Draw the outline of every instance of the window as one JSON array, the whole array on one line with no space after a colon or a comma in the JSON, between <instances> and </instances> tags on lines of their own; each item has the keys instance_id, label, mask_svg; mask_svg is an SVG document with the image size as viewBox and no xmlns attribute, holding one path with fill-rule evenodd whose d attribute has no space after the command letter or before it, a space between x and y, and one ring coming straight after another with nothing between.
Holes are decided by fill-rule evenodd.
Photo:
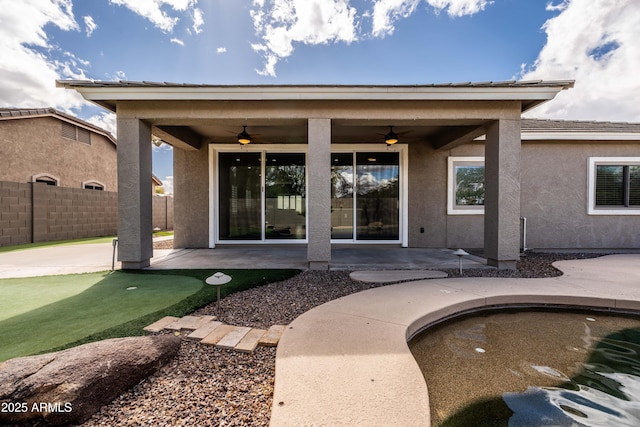
<instances>
[{"instance_id":1,"label":"window","mask_svg":"<svg viewBox=\"0 0 640 427\"><path fill-rule=\"evenodd\" d=\"M82 188L91 190L95 190L104 191L105 187L104 184L101 183L97 181L87 181L82 183Z\"/></svg>"},{"instance_id":2,"label":"window","mask_svg":"<svg viewBox=\"0 0 640 427\"><path fill-rule=\"evenodd\" d=\"M589 159L589 175L588 214L593 215L640 215L640 158L635 157L621 158L594 157Z\"/></svg>"},{"instance_id":3,"label":"window","mask_svg":"<svg viewBox=\"0 0 640 427\"><path fill-rule=\"evenodd\" d=\"M45 173L40 173L42 174L33 175L32 178L32 182L41 183L43 183L52 186L58 186L59 180L58 178L52 175Z\"/></svg>"},{"instance_id":4,"label":"window","mask_svg":"<svg viewBox=\"0 0 640 427\"><path fill-rule=\"evenodd\" d=\"M91 132L87 129L79 127L67 122L62 121L61 135L65 138L75 140L87 144L91 144Z\"/></svg>"},{"instance_id":5,"label":"window","mask_svg":"<svg viewBox=\"0 0 640 427\"><path fill-rule=\"evenodd\" d=\"M475 215L484 213L484 196L485 192L484 181L484 157L448 157L448 206L447 213L450 215L461 215L468 214Z\"/></svg>"}]
</instances>

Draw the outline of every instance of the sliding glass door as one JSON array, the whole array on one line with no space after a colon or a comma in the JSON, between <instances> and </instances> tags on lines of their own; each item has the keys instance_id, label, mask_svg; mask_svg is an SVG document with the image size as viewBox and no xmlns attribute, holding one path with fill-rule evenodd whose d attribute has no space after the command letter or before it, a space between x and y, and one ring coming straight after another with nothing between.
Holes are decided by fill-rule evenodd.
<instances>
[{"instance_id":1,"label":"sliding glass door","mask_svg":"<svg viewBox=\"0 0 640 427\"><path fill-rule=\"evenodd\" d=\"M219 153L219 240L257 240L262 238L261 217L261 153Z\"/></svg>"},{"instance_id":2,"label":"sliding glass door","mask_svg":"<svg viewBox=\"0 0 640 427\"><path fill-rule=\"evenodd\" d=\"M399 187L400 169L398 152L361 152L357 153L332 153L331 189L332 229L331 233L332 239L348 239L358 241L384 241L400 239L400 194Z\"/></svg>"},{"instance_id":3,"label":"sliding glass door","mask_svg":"<svg viewBox=\"0 0 640 427\"><path fill-rule=\"evenodd\" d=\"M220 241L302 240L306 238L306 157L304 153L233 152L220 152L218 156L218 182L219 192L218 237Z\"/></svg>"},{"instance_id":4,"label":"sliding glass door","mask_svg":"<svg viewBox=\"0 0 640 427\"><path fill-rule=\"evenodd\" d=\"M306 182L305 153L266 153L265 176L265 239L306 239Z\"/></svg>"}]
</instances>

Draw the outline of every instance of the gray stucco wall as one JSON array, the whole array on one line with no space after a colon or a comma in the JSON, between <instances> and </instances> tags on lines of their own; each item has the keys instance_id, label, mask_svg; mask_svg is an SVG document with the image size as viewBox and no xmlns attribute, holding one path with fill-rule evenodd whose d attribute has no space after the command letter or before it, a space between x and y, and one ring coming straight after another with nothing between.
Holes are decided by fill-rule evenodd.
<instances>
[{"instance_id":1,"label":"gray stucco wall","mask_svg":"<svg viewBox=\"0 0 640 427\"><path fill-rule=\"evenodd\" d=\"M521 192L521 215L528 218L527 247L535 249L588 248L640 248L640 216L587 215L588 157L640 157L639 144L607 141L593 142L523 141L522 150ZM484 156L484 143L466 144L451 150L434 150L429 143L409 143L408 188L408 243L410 247L482 248L484 244L484 215L447 215L447 160L449 156ZM198 151L174 150L175 190L175 213L176 247L208 247L209 221L208 146Z\"/></svg>"},{"instance_id":2,"label":"gray stucco wall","mask_svg":"<svg viewBox=\"0 0 640 427\"><path fill-rule=\"evenodd\" d=\"M640 157L639 143L596 141L592 143L547 141L540 142L524 141L522 147L521 196L521 215L527 218L527 247L534 249L561 249L640 248L640 216L588 215L587 197L588 191L588 157ZM452 156L484 156L484 145L479 143L462 146L448 151L434 151L427 145L409 145L409 247L483 248L484 215L447 215L446 209L447 195L447 157ZM420 226L425 228L425 233L419 233Z\"/></svg>"},{"instance_id":3,"label":"gray stucco wall","mask_svg":"<svg viewBox=\"0 0 640 427\"><path fill-rule=\"evenodd\" d=\"M203 144L199 151L190 151L174 148L173 158L174 166L174 248L209 248L209 173L208 144Z\"/></svg>"},{"instance_id":4,"label":"gray stucco wall","mask_svg":"<svg viewBox=\"0 0 640 427\"><path fill-rule=\"evenodd\" d=\"M472 144L459 147L452 150L435 150L428 144L414 144L409 146L409 156L408 185L409 197L408 201L409 233L409 247L432 247L436 248L451 247L481 248L484 244L484 215L447 215L447 162L449 156L484 156L484 146L480 144ZM419 232L424 227L424 233Z\"/></svg>"},{"instance_id":5,"label":"gray stucco wall","mask_svg":"<svg viewBox=\"0 0 640 427\"><path fill-rule=\"evenodd\" d=\"M527 246L533 248L640 248L640 215L588 215L587 197L588 191L588 157L640 157L640 146L636 143L621 143L606 141L593 143L549 142L527 142L523 146L522 185L522 215L526 217L528 225Z\"/></svg>"}]
</instances>

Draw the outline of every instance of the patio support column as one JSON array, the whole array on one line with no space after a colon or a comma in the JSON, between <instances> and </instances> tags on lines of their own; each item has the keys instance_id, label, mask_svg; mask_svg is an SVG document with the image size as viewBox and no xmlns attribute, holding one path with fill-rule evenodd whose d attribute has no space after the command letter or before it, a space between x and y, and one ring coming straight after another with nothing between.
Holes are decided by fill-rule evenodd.
<instances>
[{"instance_id":1,"label":"patio support column","mask_svg":"<svg viewBox=\"0 0 640 427\"><path fill-rule=\"evenodd\" d=\"M138 269L148 267L153 254L152 235L152 163L151 126L138 119L118 118L117 123L118 146L117 151L118 179L118 260L122 262L122 269Z\"/></svg>"},{"instance_id":2,"label":"patio support column","mask_svg":"<svg viewBox=\"0 0 640 427\"><path fill-rule=\"evenodd\" d=\"M308 159L307 163L308 173L308 226L307 231L308 243L307 256L309 268L315 270L327 270L331 257L331 197L330 193L331 171L331 119L308 119Z\"/></svg>"},{"instance_id":3,"label":"patio support column","mask_svg":"<svg viewBox=\"0 0 640 427\"><path fill-rule=\"evenodd\" d=\"M520 160L521 146L520 123L519 119L500 119L488 127L485 148L485 204L484 227L484 249L488 264L499 269L515 269L520 253Z\"/></svg>"}]
</instances>

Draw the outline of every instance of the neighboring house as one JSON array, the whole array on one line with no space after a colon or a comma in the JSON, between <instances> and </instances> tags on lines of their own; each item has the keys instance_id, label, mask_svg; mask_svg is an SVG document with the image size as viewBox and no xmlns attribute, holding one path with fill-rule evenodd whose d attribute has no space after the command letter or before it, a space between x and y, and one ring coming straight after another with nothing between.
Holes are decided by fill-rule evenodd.
<instances>
[{"instance_id":1,"label":"neighboring house","mask_svg":"<svg viewBox=\"0 0 640 427\"><path fill-rule=\"evenodd\" d=\"M0 108L0 246L117 234L118 227L117 196L118 184L116 140L110 133L96 126L52 108L30 109ZM173 200L169 197L153 197L154 228L173 229ZM149 182L150 193L155 195L162 182L154 177L153 184Z\"/></svg>"},{"instance_id":2,"label":"neighboring house","mask_svg":"<svg viewBox=\"0 0 640 427\"><path fill-rule=\"evenodd\" d=\"M152 174L152 194L164 194L164 190L162 181L156 176Z\"/></svg>"},{"instance_id":3,"label":"neighboring house","mask_svg":"<svg viewBox=\"0 0 640 427\"><path fill-rule=\"evenodd\" d=\"M89 100L118 114L119 161L131 185L119 187L121 249L119 255L125 269L148 266L152 251L147 195L141 189L151 182L150 142L154 137L174 146L175 247L210 248L227 244L265 245L274 244L305 244L310 268L327 269L334 244L446 248L483 248L488 264L503 269L514 268L522 250L523 224L525 217L528 249L633 249L640 247L640 124L565 121L521 120L522 114L555 97L558 92L573 87L573 81L500 82L404 86L293 85L289 86L231 86L130 82L60 81L59 86L76 90Z\"/></svg>"},{"instance_id":4,"label":"neighboring house","mask_svg":"<svg viewBox=\"0 0 640 427\"><path fill-rule=\"evenodd\" d=\"M116 141L110 133L94 125L51 108L29 109L0 108L0 181L21 182L41 182L51 185L63 187L110 191L117 191L117 164Z\"/></svg>"}]
</instances>

